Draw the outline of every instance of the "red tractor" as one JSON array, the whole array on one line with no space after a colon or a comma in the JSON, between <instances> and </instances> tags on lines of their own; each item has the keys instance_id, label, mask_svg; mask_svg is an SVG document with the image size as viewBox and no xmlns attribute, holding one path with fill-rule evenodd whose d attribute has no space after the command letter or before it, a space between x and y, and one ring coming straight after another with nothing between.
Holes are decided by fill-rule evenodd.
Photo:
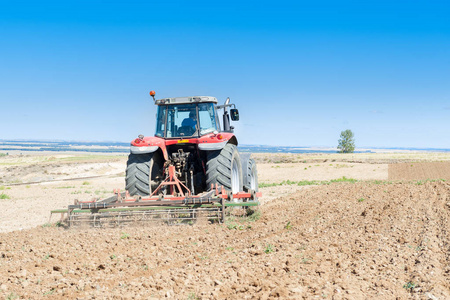
<instances>
[{"instance_id":1,"label":"red tractor","mask_svg":"<svg viewBox=\"0 0 450 300\"><path fill-rule=\"evenodd\" d=\"M223 105L218 105L216 97L202 96L167 98L156 100L154 90L150 94L157 106L156 123L156 134L151 137L140 136L131 142L131 152L128 159L126 173L126 189L131 196L146 196L154 194L157 188L157 194L168 194L167 187L158 188L168 175L169 166L173 166L177 179L189 190L191 195L196 195L209 191L217 186L222 186L233 194L258 190L258 181L256 165L249 153L241 154L237 150L238 140L234 134L234 127L230 125L230 115L232 121L239 121L239 113L228 97ZM218 110L223 110L222 125L219 119Z\"/></svg>"},{"instance_id":2,"label":"red tractor","mask_svg":"<svg viewBox=\"0 0 450 300\"><path fill-rule=\"evenodd\" d=\"M52 213L67 214L69 226L89 223L96 227L117 226L130 222L159 221L164 220L170 223L177 222L192 222L200 218L224 221L227 207L245 207L248 212L259 205L258 179L255 161L250 157L250 153L240 154L237 149L238 141L230 124L230 115L232 121L239 121L239 112L228 98L223 105L219 105L216 98L207 96L168 98L155 100L153 90L150 94L158 107L156 118L156 132L154 137L145 137L141 135L131 142L131 152L128 159L126 173L126 191L115 190L114 195L104 199L96 199L85 201L75 201L74 205L69 205L68 209L54 210ZM218 113L223 108L222 124L220 124Z\"/></svg>"}]
</instances>

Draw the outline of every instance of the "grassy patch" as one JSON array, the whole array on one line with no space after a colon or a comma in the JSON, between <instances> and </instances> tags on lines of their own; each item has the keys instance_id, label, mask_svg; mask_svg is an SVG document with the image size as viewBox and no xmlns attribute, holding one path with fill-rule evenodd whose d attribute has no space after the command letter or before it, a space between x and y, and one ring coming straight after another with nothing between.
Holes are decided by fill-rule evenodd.
<instances>
[{"instance_id":1,"label":"grassy patch","mask_svg":"<svg viewBox=\"0 0 450 300\"><path fill-rule=\"evenodd\" d=\"M75 186L64 186L60 187L56 187L56 189L68 189L75 188Z\"/></svg>"},{"instance_id":2,"label":"grassy patch","mask_svg":"<svg viewBox=\"0 0 450 300\"><path fill-rule=\"evenodd\" d=\"M245 230L252 229L252 225L248 223L253 222L259 220L261 216L261 212L259 210L253 211L249 211L248 209L247 213L250 213L246 216L231 216L226 219L225 223L226 227L230 230L238 230L240 231Z\"/></svg>"},{"instance_id":3,"label":"grassy patch","mask_svg":"<svg viewBox=\"0 0 450 300\"><path fill-rule=\"evenodd\" d=\"M55 223L45 223L41 225L42 228L53 227L61 227L64 225L59 221Z\"/></svg>"},{"instance_id":4,"label":"grassy patch","mask_svg":"<svg viewBox=\"0 0 450 300\"><path fill-rule=\"evenodd\" d=\"M0 199L3 199L1 200L6 199L11 199L9 195L2 193L0 195Z\"/></svg>"},{"instance_id":5,"label":"grassy patch","mask_svg":"<svg viewBox=\"0 0 450 300\"><path fill-rule=\"evenodd\" d=\"M257 185L261 188L270 187L278 186L282 184L280 183L260 183Z\"/></svg>"},{"instance_id":6,"label":"grassy patch","mask_svg":"<svg viewBox=\"0 0 450 300\"><path fill-rule=\"evenodd\" d=\"M246 227L242 224L232 223L228 223L227 226L228 229L233 230L231 229L240 230L244 230Z\"/></svg>"},{"instance_id":7,"label":"grassy patch","mask_svg":"<svg viewBox=\"0 0 450 300\"><path fill-rule=\"evenodd\" d=\"M92 184L88 181L85 181L81 184L84 185L89 185Z\"/></svg>"},{"instance_id":8,"label":"grassy patch","mask_svg":"<svg viewBox=\"0 0 450 300\"><path fill-rule=\"evenodd\" d=\"M296 185L300 186L317 185L325 184L321 181L315 181L301 180L303 181L299 181L295 183Z\"/></svg>"},{"instance_id":9,"label":"grassy patch","mask_svg":"<svg viewBox=\"0 0 450 300\"><path fill-rule=\"evenodd\" d=\"M261 217L261 211L259 210L251 211L253 210L247 210L247 212L251 212L245 218L246 221L253 222L259 220Z\"/></svg>"},{"instance_id":10,"label":"grassy patch","mask_svg":"<svg viewBox=\"0 0 450 300\"><path fill-rule=\"evenodd\" d=\"M330 180L330 183L343 182L356 183L358 180L351 178L346 178L344 175L343 177L338 179L334 179Z\"/></svg>"},{"instance_id":11,"label":"grassy patch","mask_svg":"<svg viewBox=\"0 0 450 300\"><path fill-rule=\"evenodd\" d=\"M78 155L76 156L64 157L60 157L56 158L56 162L57 161L78 162L83 161L102 160L105 161L115 160L124 158L124 155Z\"/></svg>"},{"instance_id":12,"label":"grassy patch","mask_svg":"<svg viewBox=\"0 0 450 300\"><path fill-rule=\"evenodd\" d=\"M419 180L414 182L413 183L417 185L422 185L428 182L439 182L439 181L443 182L447 181L444 179L427 179L423 180Z\"/></svg>"},{"instance_id":13,"label":"grassy patch","mask_svg":"<svg viewBox=\"0 0 450 300\"><path fill-rule=\"evenodd\" d=\"M93 193L95 193L95 195L105 194L109 193L109 191L103 190L97 190Z\"/></svg>"},{"instance_id":14,"label":"grassy patch","mask_svg":"<svg viewBox=\"0 0 450 300\"><path fill-rule=\"evenodd\" d=\"M327 185L333 183L355 183L359 180L351 178L344 177L327 181L319 181L315 180L311 181L306 180L298 181L294 181L286 180L279 183L259 183L259 188L287 185L307 186L310 185Z\"/></svg>"}]
</instances>

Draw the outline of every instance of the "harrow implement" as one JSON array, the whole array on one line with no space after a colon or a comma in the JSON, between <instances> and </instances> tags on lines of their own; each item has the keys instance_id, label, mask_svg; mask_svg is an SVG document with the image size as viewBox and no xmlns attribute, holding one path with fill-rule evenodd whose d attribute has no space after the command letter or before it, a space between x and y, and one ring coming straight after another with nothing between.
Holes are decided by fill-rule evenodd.
<instances>
[{"instance_id":1,"label":"harrow implement","mask_svg":"<svg viewBox=\"0 0 450 300\"><path fill-rule=\"evenodd\" d=\"M220 185L211 186L210 191L197 195L192 195L188 188L183 185L177 178L174 167L170 166L168 176L151 195L146 197L138 196L131 197L128 192L114 191L114 195L106 199L86 201L76 201L66 209L51 210L50 221L53 214L61 214L61 220L66 221L69 227L85 225L90 225L94 227L115 227L132 223L137 224L152 221L165 222L170 225L190 224L199 219L216 220L224 223L227 208L236 207L250 207L259 205L258 199L262 194L253 190L233 194Z\"/></svg>"}]
</instances>

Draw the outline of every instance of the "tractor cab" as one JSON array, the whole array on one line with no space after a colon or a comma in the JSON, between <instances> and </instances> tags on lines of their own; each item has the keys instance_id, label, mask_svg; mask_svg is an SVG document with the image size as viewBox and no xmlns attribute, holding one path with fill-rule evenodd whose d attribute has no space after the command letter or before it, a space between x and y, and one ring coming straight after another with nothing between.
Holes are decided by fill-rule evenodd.
<instances>
[{"instance_id":1,"label":"tractor cab","mask_svg":"<svg viewBox=\"0 0 450 300\"><path fill-rule=\"evenodd\" d=\"M155 136L163 138L184 138L188 137L193 138L200 137L215 131L220 132L220 125L215 107L217 103L217 99L213 97L184 97L180 98L172 98L157 100L156 103L158 107L156 122L156 131Z\"/></svg>"},{"instance_id":2,"label":"tractor cab","mask_svg":"<svg viewBox=\"0 0 450 300\"><path fill-rule=\"evenodd\" d=\"M156 119L156 129L155 136L163 138L197 138L215 132L222 132L218 116L218 109L224 109L223 122L224 132L233 132L233 128L230 124L227 107L235 105L229 103L229 99L224 105L218 106L216 97L199 96L197 97L187 97L167 98L154 101L158 108ZM236 108L231 109L231 119L236 121L240 118Z\"/></svg>"}]
</instances>

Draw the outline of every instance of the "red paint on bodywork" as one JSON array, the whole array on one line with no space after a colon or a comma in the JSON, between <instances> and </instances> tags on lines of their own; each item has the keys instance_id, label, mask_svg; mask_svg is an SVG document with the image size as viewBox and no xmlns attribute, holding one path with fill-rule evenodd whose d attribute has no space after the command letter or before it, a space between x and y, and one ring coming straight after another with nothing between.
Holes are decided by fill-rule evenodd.
<instances>
[{"instance_id":1,"label":"red paint on bodywork","mask_svg":"<svg viewBox=\"0 0 450 300\"><path fill-rule=\"evenodd\" d=\"M171 145L180 144L199 144L210 143L208 144L216 143L220 143L231 140L234 136L234 133L222 132L220 134L222 138L220 139L218 138L218 134L211 133L198 138L185 138L164 139L156 136L152 137L145 137L137 143L137 139L132 141L130 145L137 147L154 146L158 146L162 150L165 160L169 159L166 147Z\"/></svg>"}]
</instances>

